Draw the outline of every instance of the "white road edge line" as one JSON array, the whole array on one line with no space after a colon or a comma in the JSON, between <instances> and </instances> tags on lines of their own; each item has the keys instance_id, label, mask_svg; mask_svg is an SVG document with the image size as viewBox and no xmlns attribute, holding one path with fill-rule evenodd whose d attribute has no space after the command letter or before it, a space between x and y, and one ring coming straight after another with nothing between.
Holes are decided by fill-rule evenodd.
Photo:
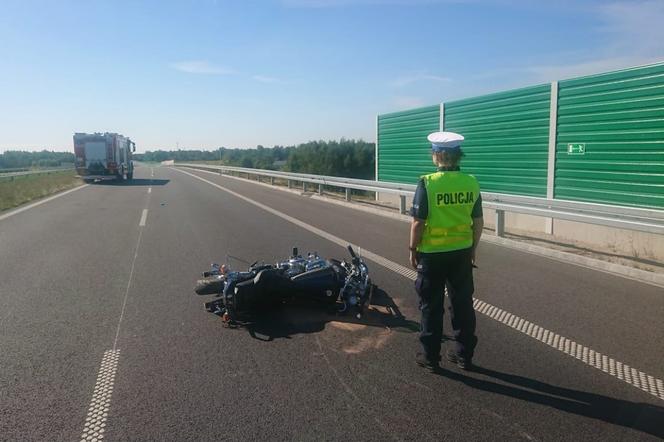
<instances>
[{"instance_id":1,"label":"white road edge line","mask_svg":"<svg viewBox=\"0 0 664 442\"><path fill-rule=\"evenodd\" d=\"M569 252L558 250L507 238L484 234L481 241L503 247L507 247L523 253L528 253L567 264L578 266L645 284L653 285L659 287L664 287L664 276L660 273L643 270L625 265L614 263ZM410 216L389 212L383 209L368 207L355 203L351 203L311 193L308 198L344 207L394 220L410 223L412 218ZM223 177L293 194L302 195L300 190L290 189L240 177L226 174ZM181 166L180 167L199 172L220 176L219 173L191 167Z\"/></svg>"},{"instance_id":2,"label":"white road edge line","mask_svg":"<svg viewBox=\"0 0 664 442\"><path fill-rule=\"evenodd\" d=\"M664 401L664 381L638 370L571 340L485 302L475 298L474 303L477 312L481 313L513 329L523 333L563 353L576 358L585 364L600 370L609 375L656 397ZM287 221L343 247L351 243L291 216L249 198L236 192L184 170L176 168L172 169L202 181L230 194ZM411 280L416 280L416 272L412 269L408 268L367 250L363 249L362 253L364 257ZM591 358L582 356L590 354Z\"/></svg>"},{"instance_id":3,"label":"white road edge line","mask_svg":"<svg viewBox=\"0 0 664 442\"><path fill-rule=\"evenodd\" d=\"M148 209L143 209L142 212L141 219L140 217L139 225L140 227L144 227L146 225L146 221L148 212Z\"/></svg>"},{"instance_id":4,"label":"white road edge line","mask_svg":"<svg viewBox=\"0 0 664 442\"><path fill-rule=\"evenodd\" d=\"M83 184L74 188L43 199L38 201L16 209L0 216L0 221L15 215L22 212L38 206L45 203L68 194L89 186L89 184Z\"/></svg>"}]
</instances>

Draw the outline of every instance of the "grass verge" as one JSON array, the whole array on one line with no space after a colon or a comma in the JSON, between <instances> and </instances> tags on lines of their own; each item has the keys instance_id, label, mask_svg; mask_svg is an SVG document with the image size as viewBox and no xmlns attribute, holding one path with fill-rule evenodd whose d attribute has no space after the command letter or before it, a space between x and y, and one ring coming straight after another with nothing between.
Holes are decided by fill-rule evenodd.
<instances>
[{"instance_id":1,"label":"grass verge","mask_svg":"<svg viewBox=\"0 0 664 442\"><path fill-rule=\"evenodd\" d=\"M17 176L12 179L6 178L0 179L0 212L19 206L32 200L45 197L80 185L82 182L76 175L75 171L70 170L68 171L56 172L45 174L27 175Z\"/></svg>"}]
</instances>

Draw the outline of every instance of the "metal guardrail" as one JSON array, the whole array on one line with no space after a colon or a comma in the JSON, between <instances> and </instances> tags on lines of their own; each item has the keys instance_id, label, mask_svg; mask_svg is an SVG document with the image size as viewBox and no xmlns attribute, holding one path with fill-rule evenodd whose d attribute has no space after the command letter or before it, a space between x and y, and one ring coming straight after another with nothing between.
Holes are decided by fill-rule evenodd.
<instances>
[{"instance_id":1,"label":"metal guardrail","mask_svg":"<svg viewBox=\"0 0 664 442\"><path fill-rule=\"evenodd\" d=\"M27 167L22 167L24 168L4 168L0 169L0 176L2 176L2 174L5 174L17 172L21 172L30 171L31 169Z\"/></svg>"},{"instance_id":2,"label":"metal guardrail","mask_svg":"<svg viewBox=\"0 0 664 442\"><path fill-rule=\"evenodd\" d=\"M19 172L2 173L0 170L0 181L5 180L9 180L9 181L13 180L17 177L21 177L30 175L45 174L55 173L60 172L67 171L71 171L76 170L72 167L68 167L64 168L58 168L39 170L31 170Z\"/></svg>"},{"instance_id":3,"label":"metal guardrail","mask_svg":"<svg viewBox=\"0 0 664 442\"><path fill-rule=\"evenodd\" d=\"M610 227L659 234L664 234L664 210L650 209L603 204L512 195L486 192L482 192L483 207L495 210L495 229L498 236L504 236L505 212L518 213ZM272 185L275 179L286 180L290 189L297 183L301 183L303 190L307 191L307 184L319 185L317 191L321 195L325 186L344 188L346 192L346 200L351 201L351 190L360 190L395 194L400 196L400 212L405 215L407 198L413 196L416 188L414 185L308 174L293 173L259 169L187 163L176 163L175 166L180 166L225 173L269 178Z\"/></svg>"}]
</instances>

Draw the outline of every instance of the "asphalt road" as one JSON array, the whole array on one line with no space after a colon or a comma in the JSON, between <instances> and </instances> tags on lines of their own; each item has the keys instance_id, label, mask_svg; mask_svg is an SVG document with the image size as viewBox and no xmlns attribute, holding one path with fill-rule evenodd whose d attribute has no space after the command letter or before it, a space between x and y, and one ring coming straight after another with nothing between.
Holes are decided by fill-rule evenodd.
<instances>
[{"instance_id":1,"label":"asphalt road","mask_svg":"<svg viewBox=\"0 0 664 442\"><path fill-rule=\"evenodd\" d=\"M393 302L406 317L399 320L379 306L361 321L300 306L276 312L250 327L233 330L222 328L219 318L204 311L192 288L201 271L230 255L246 261L275 261L288 255L293 245L331 257L346 257L341 246L179 170L139 168L131 185L100 184L88 186L0 221L0 440L80 440L83 435L111 440L522 440L654 440L664 437L664 401L484 315L478 315L477 371L469 374L447 364L440 375L427 373L413 363L417 345L417 306L411 280L369 261L372 277L384 293L380 302ZM479 250L476 297L658 378L664 378L664 294L658 288L614 276L484 243ZM408 225L403 223L226 177L188 171L405 266ZM85 431L86 418L103 431ZM103 358L111 350L118 364Z\"/></svg>"}]
</instances>

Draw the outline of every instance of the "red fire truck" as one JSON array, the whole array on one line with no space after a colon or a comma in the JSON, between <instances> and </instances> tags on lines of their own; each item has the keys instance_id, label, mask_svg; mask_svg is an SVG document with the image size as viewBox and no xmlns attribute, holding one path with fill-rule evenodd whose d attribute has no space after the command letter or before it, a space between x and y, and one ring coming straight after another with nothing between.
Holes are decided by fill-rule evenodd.
<instances>
[{"instance_id":1,"label":"red fire truck","mask_svg":"<svg viewBox=\"0 0 664 442\"><path fill-rule=\"evenodd\" d=\"M135 143L128 138L116 133L96 133L92 134L82 133L74 133L74 142L75 164L78 175L86 181L117 179L133 179L134 168L132 158L132 152L135 152Z\"/></svg>"}]
</instances>

